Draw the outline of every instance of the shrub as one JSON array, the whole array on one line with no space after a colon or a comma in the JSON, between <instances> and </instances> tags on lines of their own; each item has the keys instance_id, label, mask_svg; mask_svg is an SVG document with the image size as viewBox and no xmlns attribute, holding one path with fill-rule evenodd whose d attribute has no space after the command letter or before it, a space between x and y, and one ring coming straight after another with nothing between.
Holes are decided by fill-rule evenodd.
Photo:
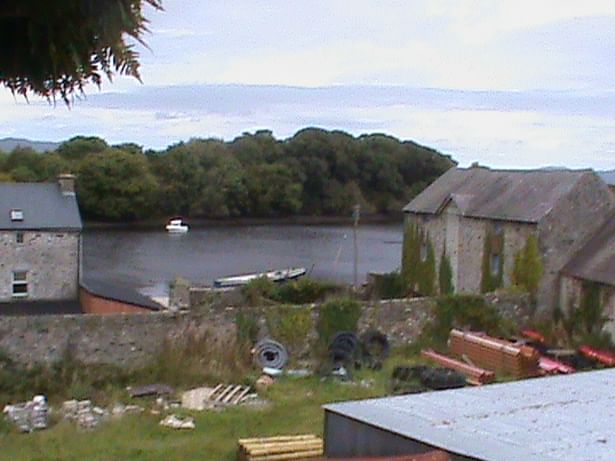
<instances>
[{"instance_id":1,"label":"shrub","mask_svg":"<svg viewBox=\"0 0 615 461\"><path fill-rule=\"evenodd\" d=\"M298 351L306 342L312 327L311 309L305 307L283 306L279 307L269 308L266 313L266 320L268 329L271 337L285 345L292 353Z\"/></svg>"},{"instance_id":2,"label":"shrub","mask_svg":"<svg viewBox=\"0 0 615 461\"><path fill-rule=\"evenodd\" d=\"M277 286L273 298L277 301L289 304L303 304L312 303L324 299L326 295L334 291L337 287L332 284L324 282L320 282L310 278L305 277L296 281L291 281Z\"/></svg>"},{"instance_id":3,"label":"shrub","mask_svg":"<svg viewBox=\"0 0 615 461\"><path fill-rule=\"evenodd\" d=\"M408 295L408 285L401 273L397 271L383 274L377 274L373 276L373 295L380 299L394 299L403 298Z\"/></svg>"},{"instance_id":4,"label":"shrub","mask_svg":"<svg viewBox=\"0 0 615 461\"><path fill-rule=\"evenodd\" d=\"M317 330L320 344L328 344L331 339L337 332L344 331L356 332L359 319L361 315L361 306L359 302L353 299L347 298L339 298L323 304L320 308L317 325Z\"/></svg>"},{"instance_id":5,"label":"shrub","mask_svg":"<svg viewBox=\"0 0 615 461\"><path fill-rule=\"evenodd\" d=\"M487 304L481 296L471 295L452 295L438 298L435 305L432 322L427 325L423 333L423 340L437 344L445 344L451 329L456 328L483 331L493 335L508 336L513 332L514 326L503 318L493 306Z\"/></svg>"},{"instance_id":6,"label":"shrub","mask_svg":"<svg viewBox=\"0 0 615 461\"><path fill-rule=\"evenodd\" d=\"M241 293L246 303L253 306L262 305L265 300L271 300L274 296L277 290L275 283L268 278L264 276L251 281L247 284L241 287Z\"/></svg>"}]
</instances>

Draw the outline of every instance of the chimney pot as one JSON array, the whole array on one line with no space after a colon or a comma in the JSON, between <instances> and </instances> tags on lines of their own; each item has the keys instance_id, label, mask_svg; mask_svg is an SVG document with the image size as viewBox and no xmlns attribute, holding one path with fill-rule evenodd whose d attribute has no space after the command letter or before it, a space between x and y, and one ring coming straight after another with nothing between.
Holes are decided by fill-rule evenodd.
<instances>
[{"instance_id":1,"label":"chimney pot","mask_svg":"<svg viewBox=\"0 0 615 461\"><path fill-rule=\"evenodd\" d=\"M62 174L58 175L57 180L63 195L75 195L75 175L67 173Z\"/></svg>"}]
</instances>

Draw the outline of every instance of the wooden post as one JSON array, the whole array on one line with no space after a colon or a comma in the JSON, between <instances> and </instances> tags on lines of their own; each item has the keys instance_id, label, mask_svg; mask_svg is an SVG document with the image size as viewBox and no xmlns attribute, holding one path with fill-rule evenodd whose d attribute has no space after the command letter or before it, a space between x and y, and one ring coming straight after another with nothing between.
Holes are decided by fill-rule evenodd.
<instances>
[{"instance_id":1,"label":"wooden post","mask_svg":"<svg viewBox=\"0 0 615 461\"><path fill-rule=\"evenodd\" d=\"M358 226L360 215L360 205L356 204L353 208L353 217L354 221L353 230L353 235L354 257L354 289L358 291L358 239L357 241Z\"/></svg>"}]
</instances>

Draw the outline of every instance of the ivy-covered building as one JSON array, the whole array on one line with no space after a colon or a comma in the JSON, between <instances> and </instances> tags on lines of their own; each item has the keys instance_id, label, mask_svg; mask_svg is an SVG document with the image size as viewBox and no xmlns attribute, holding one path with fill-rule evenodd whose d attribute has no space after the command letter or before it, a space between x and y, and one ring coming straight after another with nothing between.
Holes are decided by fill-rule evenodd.
<instances>
[{"instance_id":1,"label":"ivy-covered building","mask_svg":"<svg viewBox=\"0 0 615 461\"><path fill-rule=\"evenodd\" d=\"M591 315L584 317L589 320L587 327L604 327L615 339L615 212L613 212L606 222L598 231L580 250L563 269L560 296L560 302L564 315L568 315L573 312L575 307L582 307Z\"/></svg>"},{"instance_id":2,"label":"ivy-covered building","mask_svg":"<svg viewBox=\"0 0 615 461\"><path fill-rule=\"evenodd\" d=\"M615 200L604 181L591 170L494 170L476 164L469 168L454 168L449 170L404 207L405 217L404 248L402 258L402 273L412 289L423 296L444 293L480 293L514 285L520 286L531 292L539 307L552 308L559 305L561 271L604 224L615 205Z\"/></svg>"}]
</instances>

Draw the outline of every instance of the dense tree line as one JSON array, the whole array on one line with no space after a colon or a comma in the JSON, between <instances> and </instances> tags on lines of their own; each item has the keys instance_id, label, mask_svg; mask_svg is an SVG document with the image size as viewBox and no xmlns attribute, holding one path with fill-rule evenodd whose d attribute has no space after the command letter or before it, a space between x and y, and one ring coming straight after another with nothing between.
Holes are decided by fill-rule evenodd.
<instances>
[{"instance_id":1,"label":"dense tree line","mask_svg":"<svg viewBox=\"0 0 615 461\"><path fill-rule=\"evenodd\" d=\"M284 140L277 140L270 131L262 130L253 134L245 133L229 142L216 139L196 139L172 145L161 151L144 150L135 144L110 145L101 138L78 136L63 143L54 151L41 154L27 148L17 148L9 153L0 153L0 181L52 181L61 172L77 173L78 198L84 218L114 221L178 215L193 217L270 217L297 215L348 215L354 203L360 203L365 213L397 213L406 202L455 163L450 158L429 148L381 134L362 135L356 138L344 132L307 128Z\"/></svg>"}]
</instances>

